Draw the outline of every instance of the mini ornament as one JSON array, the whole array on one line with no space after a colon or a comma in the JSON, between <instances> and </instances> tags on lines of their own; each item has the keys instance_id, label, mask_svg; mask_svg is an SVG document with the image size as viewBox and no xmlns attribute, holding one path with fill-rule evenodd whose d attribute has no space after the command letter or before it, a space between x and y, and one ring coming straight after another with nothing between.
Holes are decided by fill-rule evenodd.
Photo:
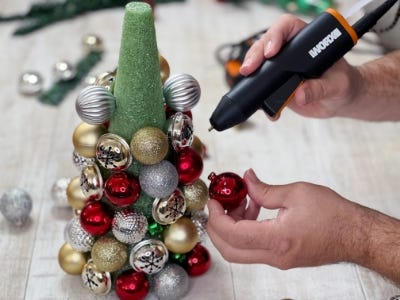
<instances>
[{"instance_id":1,"label":"mini ornament","mask_svg":"<svg viewBox=\"0 0 400 300\"><path fill-rule=\"evenodd\" d=\"M166 104L171 108L177 111L183 112L190 110L197 104L199 100L201 95L201 91L200 86L196 79L192 76L188 74L176 74L169 77L166 81L163 87L163 93Z\"/></svg>"},{"instance_id":2,"label":"mini ornament","mask_svg":"<svg viewBox=\"0 0 400 300\"><path fill-rule=\"evenodd\" d=\"M67 188L71 181L71 178L65 177L61 177L63 178L60 178L52 185L51 190L51 195L54 202L55 207L68 207L67 190Z\"/></svg>"},{"instance_id":3,"label":"mini ornament","mask_svg":"<svg viewBox=\"0 0 400 300\"><path fill-rule=\"evenodd\" d=\"M38 73L33 71L27 71L22 74L19 78L18 87L19 92L24 95L29 96L33 96L38 94L42 91L43 87L43 80L42 76Z\"/></svg>"},{"instance_id":4,"label":"mini ornament","mask_svg":"<svg viewBox=\"0 0 400 300\"><path fill-rule=\"evenodd\" d=\"M80 181L80 186L84 195L87 199L94 200L101 200L103 193L103 180L102 175L99 168L96 164L92 164L82 168L81 172Z\"/></svg>"},{"instance_id":5,"label":"mini ornament","mask_svg":"<svg viewBox=\"0 0 400 300\"><path fill-rule=\"evenodd\" d=\"M215 199L222 205L225 210L231 210L237 208L242 202L246 198L247 192L247 185L241 177L234 173L230 172L222 173L219 175L217 175L213 172L207 177L211 181L209 187L209 195L211 199Z\"/></svg>"},{"instance_id":6,"label":"mini ornament","mask_svg":"<svg viewBox=\"0 0 400 300\"><path fill-rule=\"evenodd\" d=\"M94 157L88 158L81 155L78 152L74 151L73 152L73 162L76 167L80 170L84 167L96 163L96 159Z\"/></svg>"},{"instance_id":7,"label":"mini ornament","mask_svg":"<svg viewBox=\"0 0 400 300\"><path fill-rule=\"evenodd\" d=\"M186 271L180 266L176 264L170 263L162 270L154 276L152 278L152 290L156 296L160 299L167 300L173 300L180 299L186 295L189 289L189 277Z\"/></svg>"},{"instance_id":8,"label":"mini ornament","mask_svg":"<svg viewBox=\"0 0 400 300\"><path fill-rule=\"evenodd\" d=\"M112 214L110 210L107 206L101 202L97 201L92 201L87 204L82 210L80 216L80 220L82 228L89 233L95 236L100 236L104 234L110 230L112 221Z\"/></svg>"},{"instance_id":9,"label":"mini ornament","mask_svg":"<svg viewBox=\"0 0 400 300\"><path fill-rule=\"evenodd\" d=\"M81 276L83 284L86 288L90 290L93 294L100 295L104 295L108 294L111 290L112 286L112 281L110 272L102 272L98 271L92 259L89 259L85 265L82 272Z\"/></svg>"},{"instance_id":10,"label":"mini ornament","mask_svg":"<svg viewBox=\"0 0 400 300\"><path fill-rule=\"evenodd\" d=\"M85 51L89 53L90 52L94 51L98 52L102 52L104 49L103 43L102 39L98 36L93 34L86 34L82 39L82 45Z\"/></svg>"},{"instance_id":11,"label":"mini ornament","mask_svg":"<svg viewBox=\"0 0 400 300\"><path fill-rule=\"evenodd\" d=\"M3 215L6 220L12 224L16 226L23 226L26 222L32 209L32 200L30 195L24 190L20 188L12 188L4 193L0 199L0 211Z\"/></svg>"},{"instance_id":12,"label":"mini ornament","mask_svg":"<svg viewBox=\"0 0 400 300\"><path fill-rule=\"evenodd\" d=\"M115 284L115 291L118 296L120 300L141 300L145 298L149 291L150 287L149 282L145 273L136 271L131 269L127 270L118 275Z\"/></svg>"},{"instance_id":13,"label":"mini ornament","mask_svg":"<svg viewBox=\"0 0 400 300\"><path fill-rule=\"evenodd\" d=\"M82 252L87 252L91 251L93 245L95 241L95 240L94 236L93 236L84 230L81 225L79 218L73 218L70 222L66 229L65 236L66 234L66 242L69 243L72 248L77 251Z\"/></svg>"},{"instance_id":14,"label":"mini ornament","mask_svg":"<svg viewBox=\"0 0 400 300\"><path fill-rule=\"evenodd\" d=\"M96 147L99 137L106 133L106 129L104 125L94 125L86 123L82 123L78 125L74 131L72 139L75 151L80 155L84 157L91 158L96 157Z\"/></svg>"},{"instance_id":15,"label":"mini ornament","mask_svg":"<svg viewBox=\"0 0 400 300\"><path fill-rule=\"evenodd\" d=\"M148 223L146 217L142 214L128 210L129 209L124 209L124 210L116 212L112 221L112 231L116 239L123 243L132 244L137 243L142 240L146 233L148 228Z\"/></svg>"},{"instance_id":16,"label":"mini ornament","mask_svg":"<svg viewBox=\"0 0 400 300\"><path fill-rule=\"evenodd\" d=\"M168 124L168 136L171 143L175 151L179 151L183 147L188 147L192 144L194 136L193 133L193 126L191 118L181 112L177 112L169 119Z\"/></svg>"},{"instance_id":17,"label":"mini ornament","mask_svg":"<svg viewBox=\"0 0 400 300\"><path fill-rule=\"evenodd\" d=\"M128 206L132 204L139 198L141 191L139 181L135 177L131 176L124 172L118 172L109 176L104 185L104 192L108 200L113 204L120 207L124 207Z\"/></svg>"},{"instance_id":18,"label":"mini ornament","mask_svg":"<svg viewBox=\"0 0 400 300\"><path fill-rule=\"evenodd\" d=\"M68 81L72 79L76 76L76 69L73 65L66 61L59 61L54 64L53 69L53 74L57 82L58 81Z\"/></svg>"},{"instance_id":19,"label":"mini ornament","mask_svg":"<svg viewBox=\"0 0 400 300\"><path fill-rule=\"evenodd\" d=\"M143 164L150 165L158 163L165 158L168 152L169 145L168 138L164 132L160 129L156 127L143 127L136 132L132 137L130 144L131 152L134 158L138 161Z\"/></svg>"},{"instance_id":20,"label":"mini ornament","mask_svg":"<svg viewBox=\"0 0 400 300\"><path fill-rule=\"evenodd\" d=\"M85 205L85 203L87 199L82 190L80 184L80 176L75 176L77 177L72 178L70 182L67 187L66 192L68 204L74 209L77 210L82 210Z\"/></svg>"},{"instance_id":21,"label":"mini ornament","mask_svg":"<svg viewBox=\"0 0 400 300\"><path fill-rule=\"evenodd\" d=\"M114 272L122 268L127 260L128 256L127 249L125 245L114 238L107 236L103 236L98 239L93 246L91 253L91 257L98 270L102 272Z\"/></svg>"},{"instance_id":22,"label":"mini ornament","mask_svg":"<svg viewBox=\"0 0 400 300\"><path fill-rule=\"evenodd\" d=\"M166 160L162 160L162 161L156 164L152 165L146 165L141 168L139 176L139 180L142 190L150 196L156 198L164 198L168 196L177 188L179 179L177 171L174 165L170 162Z\"/></svg>"},{"instance_id":23,"label":"mini ornament","mask_svg":"<svg viewBox=\"0 0 400 300\"><path fill-rule=\"evenodd\" d=\"M170 252L181 254L186 253L192 250L199 241L199 237L197 231L197 229L193 222L187 217L182 217L174 223L170 225L164 230L163 235L164 243Z\"/></svg>"},{"instance_id":24,"label":"mini ornament","mask_svg":"<svg viewBox=\"0 0 400 300\"><path fill-rule=\"evenodd\" d=\"M207 231L208 215L206 212L202 211L197 211L193 213L192 214L190 218L195 225L199 236L199 240L203 243L206 239L207 235Z\"/></svg>"},{"instance_id":25,"label":"mini ornament","mask_svg":"<svg viewBox=\"0 0 400 300\"><path fill-rule=\"evenodd\" d=\"M124 139L117 135L112 133L108 133L101 136L98 140L96 147L96 157L102 167L112 171L119 171L128 169L132 162L132 158L129 146Z\"/></svg>"},{"instance_id":26,"label":"mini ornament","mask_svg":"<svg viewBox=\"0 0 400 300\"><path fill-rule=\"evenodd\" d=\"M58 261L61 268L67 273L71 275L80 275L86 263L86 258L85 254L75 250L67 243L65 243L60 249L58 255Z\"/></svg>"},{"instance_id":27,"label":"mini ornament","mask_svg":"<svg viewBox=\"0 0 400 300\"><path fill-rule=\"evenodd\" d=\"M208 188L204 181L199 178L190 184L184 185L181 187L184 197L186 201L187 209L188 212L193 213L200 210L203 210L209 199L209 195Z\"/></svg>"},{"instance_id":28,"label":"mini ornament","mask_svg":"<svg viewBox=\"0 0 400 300\"><path fill-rule=\"evenodd\" d=\"M198 136L194 135L193 141L190 147L193 149L203 158L207 157L207 149L205 145L202 142Z\"/></svg>"},{"instance_id":29,"label":"mini ornament","mask_svg":"<svg viewBox=\"0 0 400 300\"><path fill-rule=\"evenodd\" d=\"M95 85L100 86L105 88L111 92L113 91L113 86L115 82L116 74L116 70L112 72L106 72L98 76L95 82Z\"/></svg>"},{"instance_id":30,"label":"mini ornament","mask_svg":"<svg viewBox=\"0 0 400 300\"><path fill-rule=\"evenodd\" d=\"M203 170L203 161L200 155L194 150L188 147L182 149L176 154L175 163L176 169L179 175L179 183L183 185L190 184L196 181L200 176Z\"/></svg>"},{"instance_id":31,"label":"mini ornament","mask_svg":"<svg viewBox=\"0 0 400 300\"><path fill-rule=\"evenodd\" d=\"M187 259L187 260L184 267L187 272L190 276L198 276L203 274L208 271L211 265L211 259L209 251L203 246L201 244L197 244L192 251L188 254Z\"/></svg>"},{"instance_id":32,"label":"mini ornament","mask_svg":"<svg viewBox=\"0 0 400 300\"><path fill-rule=\"evenodd\" d=\"M181 191L177 188L170 196L166 198L156 198L153 203L152 215L155 221L160 224L164 225L171 224L175 222L184 215L186 208L186 203Z\"/></svg>"},{"instance_id":33,"label":"mini ornament","mask_svg":"<svg viewBox=\"0 0 400 300\"><path fill-rule=\"evenodd\" d=\"M168 260L169 253L166 247L160 240L154 239L148 239L140 242L134 246L130 253L129 262L133 269L137 271L141 271L147 274L154 274L160 271Z\"/></svg>"},{"instance_id":34,"label":"mini ornament","mask_svg":"<svg viewBox=\"0 0 400 300\"><path fill-rule=\"evenodd\" d=\"M84 88L79 94L76 100L75 105L76 111L80 118L85 122L89 124L102 124L108 121L111 117L115 110L115 98L107 88L99 86L92 85Z\"/></svg>"}]
</instances>

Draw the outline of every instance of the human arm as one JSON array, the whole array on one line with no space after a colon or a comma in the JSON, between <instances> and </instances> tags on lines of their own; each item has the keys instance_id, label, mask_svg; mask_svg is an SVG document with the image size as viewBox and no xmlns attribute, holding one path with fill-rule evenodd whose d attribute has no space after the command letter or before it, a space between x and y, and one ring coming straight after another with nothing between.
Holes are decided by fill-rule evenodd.
<instances>
[{"instance_id":1,"label":"human arm","mask_svg":"<svg viewBox=\"0 0 400 300\"><path fill-rule=\"evenodd\" d=\"M343 57L319 78L306 80L296 91L292 100L287 106L303 116L320 118L343 117L373 121L400 121L400 49L359 66L350 65ZM263 61L276 55L284 44L294 37L307 23L292 15L285 14L257 41L253 45L247 53L240 72L246 76L250 74L260 66Z\"/></svg>"},{"instance_id":2,"label":"human arm","mask_svg":"<svg viewBox=\"0 0 400 300\"><path fill-rule=\"evenodd\" d=\"M208 206L209 210L208 233L215 246L226 260L237 263L264 263L282 269L329 264L339 262L352 262L369 268L398 283L400 282L400 222L395 219L347 200L328 188L308 183L296 183L278 186L266 184L258 180L253 171L249 170L244 174L244 179L248 187L249 201L248 206L244 203L238 208L227 213L216 200L210 200ZM257 220L259 210L263 207L269 209L278 209L278 213L275 219Z\"/></svg>"}]
</instances>

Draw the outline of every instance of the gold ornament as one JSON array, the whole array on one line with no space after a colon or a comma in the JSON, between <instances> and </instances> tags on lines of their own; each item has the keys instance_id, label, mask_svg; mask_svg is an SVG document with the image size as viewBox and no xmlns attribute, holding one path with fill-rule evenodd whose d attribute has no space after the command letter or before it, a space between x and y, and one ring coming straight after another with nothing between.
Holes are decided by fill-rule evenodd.
<instances>
[{"instance_id":1,"label":"gold ornament","mask_svg":"<svg viewBox=\"0 0 400 300\"><path fill-rule=\"evenodd\" d=\"M75 210L82 210L85 205L86 196L84 195L80 186L80 177L78 176L71 180L67 187L66 193L67 195L67 199L70 206Z\"/></svg>"},{"instance_id":2,"label":"gold ornament","mask_svg":"<svg viewBox=\"0 0 400 300\"><path fill-rule=\"evenodd\" d=\"M209 194L207 186L202 179L197 179L194 183L187 185L182 186L181 190L182 190L186 203L186 210L192 213L196 211L203 210L209 199Z\"/></svg>"},{"instance_id":3,"label":"gold ornament","mask_svg":"<svg viewBox=\"0 0 400 300\"><path fill-rule=\"evenodd\" d=\"M85 123L80 123L82 124L78 125L74 131L72 139L73 139L73 144L76 152L82 156L88 158L92 158L96 156L96 145L98 140L100 136L106 133L107 131L104 125L93 125Z\"/></svg>"},{"instance_id":4,"label":"gold ornament","mask_svg":"<svg viewBox=\"0 0 400 300\"><path fill-rule=\"evenodd\" d=\"M91 257L99 272L113 272L118 270L124 265L127 260L128 256L127 249L125 245L112 237L108 237L104 236L97 240L93 245L91 253Z\"/></svg>"},{"instance_id":5,"label":"gold ornament","mask_svg":"<svg viewBox=\"0 0 400 300\"><path fill-rule=\"evenodd\" d=\"M164 243L169 250L174 253L181 254L187 253L192 250L199 241L199 238L196 226L189 218L185 217L181 217L174 223L169 226L163 233Z\"/></svg>"},{"instance_id":6,"label":"gold ornament","mask_svg":"<svg viewBox=\"0 0 400 300\"><path fill-rule=\"evenodd\" d=\"M198 136L194 135L192 143L190 147L196 151L202 158L206 157L206 154L205 147L201 140L200 140Z\"/></svg>"},{"instance_id":7,"label":"gold ornament","mask_svg":"<svg viewBox=\"0 0 400 300\"><path fill-rule=\"evenodd\" d=\"M113 86L115 82L116 74L117 70L112 71L114 72L107 72L103 73L97 77L96 82L95 80L95 85L101 86L106 88L107 89L112 92L113 90Z\"/></svg>"},{"instance_id":8,"label":"gold ornament","mask_svg":"<svg viewBox=\"0 0 400 300\"><path fill-rule=\"evenodd\" d=\"M136 160L143 164L148 165L152 165L158 163L165 158L168 152L168 138L166 134L160 129L155 127L143 127L136 132L133 136L130 145L132 154Z\"/></svg>"},{"instance_id":9,"label":"gold ornament","mask_svg":"<svg viewBox=\"0 0 400 300\"><path fill-rule=\"evenodd\" d=\"M58 255L58 261L61 268L67 273L73 275L81 275L83 269L86 263L86 258L85 254L74 250L71 246L70 244L66 243L60 248Z\"/></svg>"},{"instance_id":10,"label":"gold ornament","mask_svg":"<svg viewBox=\"0 0 400 300\"><path fill-rule=\"evenodd\" d=\"M170 74L170 67L167 61L163 56L159 54L159 56L160 72L162 83L163 85L168 78L169 78Z\"/></svg>"},{"instance_id":11,"label":"gold ornament","mask_svg":"<svg viewBox=\"0 0 400 300\"><path fill-rule=\"evenodd\" d=\"M85 51L88 52L88 53L93 51L98 52L102 52L103 50L103 43L102 39L98 36L93 34L89 34L85 36L84 36L82 40L82 45Z\"/></svg>"},{"instance_id":12,"label":"gold ornament","mask_svg":"<svg viewBox=\"0 0 400 300\"><path fill-rule=\"evenodd\" d=\"M92 292L97 295L105 295L109 293L112 287L112 283L111 276L109 272L99 272L91 259L87 263L84 267L81 275L84 286Z\"/></svg>"}]
</instances>

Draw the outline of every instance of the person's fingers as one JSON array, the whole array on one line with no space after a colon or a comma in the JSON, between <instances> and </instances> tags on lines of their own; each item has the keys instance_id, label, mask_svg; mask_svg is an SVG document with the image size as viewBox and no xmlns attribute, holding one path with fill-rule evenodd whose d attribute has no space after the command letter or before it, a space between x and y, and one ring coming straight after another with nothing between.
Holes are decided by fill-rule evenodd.
<instances>
[{"instance_id":1,"label":"person's fingers","mask_svg":"<svg viewBox=\"0 0 400 300\"><path fill-rule=\"evenodd\" d=\"M263 54L264 48L263 42L262 40L258 40L253 44L247 52L244 59L240 69L240 73L245 76L249 75L250 74L256 70L262 63L265 59Z\"/></svg>"},{"instance_id":2,"label":"person's fingers","mask_svg":"<svg viewBox=\"0 0 400 300\"><path fill-rule=\"evenodd\" d=\"M256 219L258 215L260 210L260 206L250 199L249 200L245 199L244 199L239 207L228 211L227 214L233 218L236 221L243 219L248 219L252 220Z\"/></svg>"}]
</instances>

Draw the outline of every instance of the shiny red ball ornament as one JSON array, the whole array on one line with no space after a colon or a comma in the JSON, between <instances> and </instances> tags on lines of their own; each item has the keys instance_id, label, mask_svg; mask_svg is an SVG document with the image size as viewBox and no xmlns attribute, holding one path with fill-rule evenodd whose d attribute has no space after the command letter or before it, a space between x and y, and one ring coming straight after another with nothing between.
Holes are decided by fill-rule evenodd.
<instances>
[{"instance_id":1,"label":"shiny red ball ornament","mask_svg":"<svg viewBox=\"0 0 400 300\"><path fill-rule=\"evenodd\" d=\"M89 202L82 210L80 216L81 225L83 229L89 233L94 236L100 236L104 234L110 230L112 222L113 215L110 209L104 204L98 201L93 202Z\"/></svg>"},{"instance_id":2,"label":"shiny red ball ornament","mask_svg":"<svg viewBox=\"0 0 400 300\"><path fill-rule=\"evenodd\" d=\"M213 172L207 177L211 181L209 187L209 195L211 199L214 199L221 203L224 209L231 210L238 207L245 198L247 194L247 185L241 177L234 173L230 172L222 173L219 175L217 175Z\"/></svg>"},{"instance_id":3,"label":"shiny red ball ornament","mask_svg":"<svg viewBox=\"0 0 400 300\"><path fill-rule=\"evenodd\" d=\"M175 166L178 173L179 179L179 183L183 185L191 184L199 178L203 170L203 160L201 156L193 149L189 147L183 147L176 155L176 159Z\"/></svg>"},{"instance_id":4,"label":"shiny red ball ornament","mask_svg":"<svg viewBox=\"0 0 400 300\"><path fill-rule=\"evenodd\" d=\"M200 244L197 244L192 251L188 254L188 258L186 264L185 263L185 268L187 272L190 276L198 276L204 274L210 268L211 264L211 258L209 252L205 247Z\"/></svg>"},{"instance_id":5,"label":"shiny red ball ornament","mask_svg":"<svg viewBox=\"0 0 400 300\"><path fill-rule=\"evenodd\" d=\"M140 300L145 299L146 295L148 294L150 285L148 280L144 272L137 272L132 269L130 269L123 272L117 277L115 285L115 291L118 296L121 300Z\"/></svg>"},{"instance_id":6,"label":"shiny red ball ornament","mask_svg":"<svg viewBox=\"0 0 400 300\"><path fill-rule=\"evenodd\" d=\"M119 172L111 175L106 181L104 185L104 191L107 198L111 203L115 205L120 207L124 207L128 206L132 204L139 198L141 190L139 182L135 177L130 176L124 172Z\"/></svg>"}]
</instances>

